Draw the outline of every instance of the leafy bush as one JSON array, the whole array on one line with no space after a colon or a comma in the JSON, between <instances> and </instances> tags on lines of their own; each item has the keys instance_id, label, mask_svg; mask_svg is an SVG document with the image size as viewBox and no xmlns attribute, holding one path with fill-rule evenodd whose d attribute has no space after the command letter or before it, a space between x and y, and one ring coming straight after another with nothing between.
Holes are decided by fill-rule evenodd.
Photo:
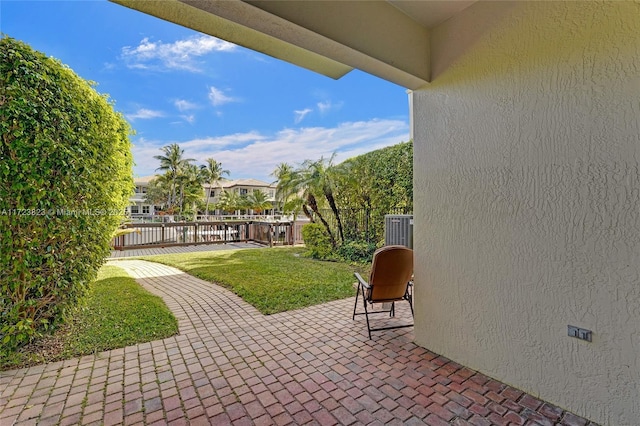
<instances>
[{"instance_id":1,"label":"leafy bush","mask_svg":"<svg viewBox=\"0 0 640 426\"><path fill-rule=\"evenodd\" d=\"M411 212L413 208L413 141L408 141L350 158L338 166L343 172L336 174L334 194L339 207L344 228L345 240L372 239L382 240L384 232L384 215Z\"/></svg>"},{"instance_id":2,"label":"leafy bush","mask_svg":"<svg viewBox=\"0 0 640 426\"><path fill-rule=\"evenodd\" d=\"M85 292L108 252L110 239L120 220L133 186L129 135L130 127L121 114L115 112L108 96L97 93L91 85L58 61L33 50L26 44L4 36L0 40L0 344L0 351L10 352L61 321L65 313Z\"/></svg>"},{"instance_id":3,"label":"leafy bush","mask_svg":"<svg viewBox=\"0 0 640 426\"><path fill-rule=\"evenodd\" d=\"M341 259L349 262L368 263L372 261L374 251L377 249L376 244L363 241L345 241L338 249L338 254Z\"/></svg>"},{"instance_id":4,"label":"leafy bush","mask_svg":"<svg viewBox=\"0 0 640 426\"><path fill-rule=\"evenodd\" d=\"M302 234L305 245L307 249L306 255L313 258L323 260L328 260L335 259L335 256L333 252L333 246L329 237L325 229L322 225L314 223L310 223L302 226Z\"/></svg>"}]
</instances>

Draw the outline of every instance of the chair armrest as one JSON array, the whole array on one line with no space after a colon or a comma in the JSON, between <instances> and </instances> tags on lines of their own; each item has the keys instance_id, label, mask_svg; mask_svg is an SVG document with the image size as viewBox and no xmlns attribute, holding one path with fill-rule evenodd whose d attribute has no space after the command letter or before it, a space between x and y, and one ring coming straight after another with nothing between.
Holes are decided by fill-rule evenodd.
<instances>
[{"instance_id":1,"label":"chair armrest","mask_svg":"<svg viewBox=\"0 0 640 426\"><path fill-rule=\"evenodd\" d=\"M370 289L370 285L361 277L359 273L355 272L354 273L355 277L356 277L361 285L367 289Z\"/></svg>"}]
</instances>

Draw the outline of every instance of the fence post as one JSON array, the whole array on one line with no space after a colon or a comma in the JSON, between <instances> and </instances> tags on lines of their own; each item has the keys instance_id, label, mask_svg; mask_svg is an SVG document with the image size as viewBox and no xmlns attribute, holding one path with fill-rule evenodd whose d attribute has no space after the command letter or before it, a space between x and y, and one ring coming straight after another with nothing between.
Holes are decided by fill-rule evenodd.
<instances>
[{"instance_id":1,"label":"fence post","mask_svg":"<svg viewBox=\"0 0 640 426\"><path fill-rule=\"evenodd\" d=\"M293 222L289 222L288 228L289 230L289 237L288 239L289 245L293 246L294 244L294 238L295 240L294 233L295 231L294 224Z\"/></svg>"},{"instance_id":2,"label":"fence post","mask_svg":"<svg viewBox=\"0 0 640 426\"><path fill-rule=\"evenodd\" d=\"M194 224L194 242L197 243L198 241L198 224L196 221Z\"/></svg>"}]
</instances>

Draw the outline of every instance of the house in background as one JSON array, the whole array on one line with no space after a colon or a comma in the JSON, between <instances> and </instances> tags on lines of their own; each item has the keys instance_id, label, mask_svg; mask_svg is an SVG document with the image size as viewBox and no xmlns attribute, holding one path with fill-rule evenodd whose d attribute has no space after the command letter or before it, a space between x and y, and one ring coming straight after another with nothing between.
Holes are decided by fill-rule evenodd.
<instances>
[{"instance_id":1,"label":"house in background","mask_svg":"<svg viewBox=\"0 0 640 426\"><path fill-rule=\"evenodd\" d=\"M411 90L409 98L414 142L415 343L599 423L618 426L639 424L640 412L640 5L638 1L517 2L467 1L154 1L112 0L130 7L271 55L337 79L356 67ZM591 331L589 342L569 335L569 324Z\"/></svg>"},{"instance_id":2,"label":"house in background","mask_svg":"<svg viewBox=\"0 0 640 426\"><path fill-rule=\"evenodd\" d=\"M209 195L209 201L211 205L219 204L223 192L230 192L238 194L240 196L247 197L254 192L257 191L263 192L266 196L267 201L268 201L275 205L276 201L276 185L255 179L248 179L226 180L227 179L216 182L212 185L210 194ZM205 185L205 193L209 190L208 185ZM223 212L216 210L215 214L220 214Z\"/></svg>"},{"instance_id":3,"label":"house in background","mask_svg":"<svg viewBox=\"0 0 640 426\"><path fill-rule=\"evenodd\" d=\"M223 191L234 192L241 196L247 196L255 191L262 191L266 196L267 200L275 205L276 188L275 184L253 179L225 180L213 183L209 194L209 184L203 185L203 201L206 201L206 196L209 195L210 211L210 215L220 215L224 213L219 210L214 210L215 204L219 202ZM163 211L162 206L150 204L146 201L146 193L149 182L157 176L146 176L134 178L135 191L129 199L130 204L126 209L127 214L133 219L150 217L158 214Z\"/></svg>"},{"instance_id":4,"label":"house in background","mask_svg":"<svg viewBox=\"0 0 640 426\"><path fill-rule=\"evenodd\" d=\"M129 199L129 206L126 207L126 212L129 217L134 218L138 218L156 215L162 210L161 206L149 204L146 200L146 194L149 183L156 176L147 176L143 177L134 178L134 182L135 188L134 192Z\"/></svg>"}]
</instances>

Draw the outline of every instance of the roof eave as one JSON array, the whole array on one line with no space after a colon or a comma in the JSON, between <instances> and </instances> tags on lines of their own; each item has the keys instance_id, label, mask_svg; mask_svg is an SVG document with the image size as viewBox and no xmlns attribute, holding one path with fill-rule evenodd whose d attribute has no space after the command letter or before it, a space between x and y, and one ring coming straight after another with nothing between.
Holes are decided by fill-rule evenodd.
<instances>
[{"instance_id":1,"label":"roof eave","mask_svg":"<svg viewBox=\"0 0 640 426\"><path fill-rule=\"evenodd\" d=\"M335 79L340 78L353 69L357 68L410 89L415 89L427 83L430 78L430 62L429 31L386 2L283 2L275 1L250 3L237 0L110 0L116 3L201 32L297 65ZM365 20L369 24L364 26L347 25ZM317 19L319 13L324 13L328 19ZM381 31L377 22L386 26L385 31Z\"/></svg>"}]
</instances>

